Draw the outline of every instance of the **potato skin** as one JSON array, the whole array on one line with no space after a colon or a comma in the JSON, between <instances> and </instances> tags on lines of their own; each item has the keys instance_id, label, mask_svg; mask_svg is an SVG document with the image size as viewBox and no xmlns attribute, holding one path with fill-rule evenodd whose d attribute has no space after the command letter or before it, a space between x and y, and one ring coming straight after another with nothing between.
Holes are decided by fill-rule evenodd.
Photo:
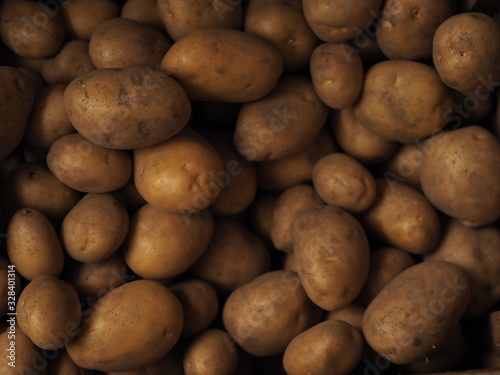
<instances>
[{"instance_id":1,"label":"potato skin","mask_svg":"<svg viewBox=\"0 0 500 375\"><path fill-rule=\"evenodd\" d=\"M432 354L441 348L451 330L457 325L469 301L470 287L467 277L461 269L450 263L438 261L420 263L402 272L387 285L375 298L366 309L362 325L365 338L373 349L392 362L398 364L409 364Z\"/></svg>"},{"instance_id":2,"label":"potato skin","mask_svg":"<svg viewBox=\"0 0 500 375\"><path fill-rule=\"evenodd\" d=\"M84 312L80 334L68 344L67 351L73 361L80 367L101 371L128 371L144 367L162 358L175 344L179 338L183 326L181 305L175 296L164 286L157 282L148 280L137 280L128 283L110 292L97 301L88 312ZM153 309L156 314L150 314Z\"/></svg>"},{"instance_id":3,"label":"potato skin","mask_svg":"<svg viewBox=\"0 0 500 375\"><path fill-rule=\"evenodd\" d=\"M126 18L132 19L148 26L152 27L162 32L165 28L157 9L157 0L126 0L121 9L121 17Z\"/></svg>"},{"instance_id":4,"label":"potato skin","mask_svg":"<svg viewBox=\"0 0 500 375\"><path fill-rule=\"evenodd\" d=\"M232 102L246 102L259 99L270 93L274 88L283 70L283 62L281 56L271 44L254 35L237 30L221 29L204 29L190 33L175 43L169 50L162 61L160 69L173 77L182 85L190 99L195 100L221 101Z\"/></svg>"},{"instance_id":5,"label":"potato skin","mask_svg":"<svg viewBox=\"0 0 500 375\"><path fill-rule=\"evenodd\" d=\"M91 370L83 369L77 366L71 359L65 350L60 350L56 358L50 362L47 368L49 374L54 375L94 375L94 372Z\"/></svg>"}]
</instances>

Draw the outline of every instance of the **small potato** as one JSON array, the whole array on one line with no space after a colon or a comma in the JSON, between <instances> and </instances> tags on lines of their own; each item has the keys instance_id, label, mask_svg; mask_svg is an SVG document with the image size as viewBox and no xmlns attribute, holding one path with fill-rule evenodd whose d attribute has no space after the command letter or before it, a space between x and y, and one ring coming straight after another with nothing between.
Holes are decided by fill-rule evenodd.
<instances>
[{"instance_id":1,"label":"small potato","mask_svg":"<svg viewBox=\"0 0 500 375\"><path fill-rule=\"evenodd\" d=\"M31 280L46 275L59 276L63 270L64 262L64 254L55 229L45 215L34 209L27 208L20 210L14 214L11 219L7 231L7 254L10 260L16 267L16 271L26 279Z\"/></svg>"},{"instance_id":2,"label":"small potato","mask_svg":"<svg viewBox=\"0 0 500 375\"><path fill-rule=\"evenodd\" d=\"M367 237L361 224L348 212L336 206L322 206L322 207L305 211L298 216L292 226L293 249L298 275L306 293L313 302L324 310L330 311L340 309L352 303L359 293L367 277L369 268L369 246Z\"/></svg>"},{"instance_id":3,"label":"small potato","mask_svg":"<svg viewBox=\"0 0 500 375\"><path fill-rule=\"evenodd\" d=\"M234 144L239 153L248 160L255 161L267 161L281 159L296 154L313 141L320 131L326 121L328 110L316 93L310 79L296 75L282 77L273 92L264 98L243 105L239 113L234 134Z\"/></svg>"},{"instance_id":4,"label":"small potato","mask_svg":"<svg viewBox=\"0 0 500 375\"><path fill-rule=\"evenodd\" d=\"M44 61L41 68L41 74L45 82L50 85L57 84L68 84L75 79L96 69L90 58L88 41L80 40L70 40L64 44L58 54Z\"/></svg>"},{"instance_id":5,"label":"small potato","mask_svg":"<svg viewBox=\"0 0 500 375\"><path fill-rule=\"evenodd\" d=\"M341 109L353 105L360 95L364 76L363 69L363 64L359 54L352 52L353 48L345 44L339 43L323 43L316 47L310 58L310 63L309 67L313 84L316 91L323 102L331 108Z\"/></svg>"},{"instance_id":6,"label":"small potato","mask_svg":"<svg viewBox=\"0 0 500 375\"><path fill-rule=\"evenodd\" d=\"M320 323L312 327L301 333L292 340L286 349L283 358L284 367L288 375L301 375L305 374L316 375L330 374L333 375L347 375L353 370L358 362L361 358L363 351L363 339L360 332L349 324L340 320L329 320Z\"/></svg>"},{"instance_id":7,"label":"small potato","mask_svg":"<svg viewBox=\"0 0 500 375\"><path fill-rule=\"evenodd\" d=\"M362 214L360 219L370 235L390 245L413 254L423 254L431 252L438 243L440 236L440 223L438 215L435 209L421 192L396 181L379 178L376 182L376 198L371 207Z\"/></svg>"},{"instance_id":8,"label":"small potato","mask_svg":"<svg viewBox=\"0 0 500 375\"><path fill-rule=\"evenodd\" d=\"M174 44L169 50L162 61L160 69L168 74L179 82L185 90L189 98L193 100L239 102L246 102L259 99L270 93L274 88L283 70L283 61L278 51L269 43L254 35L237 30L221 29L204 29L189 33Z\"/></svg>"},{"instance_id":9,"label":"small potato","mask_svg":"<svg viewBox=\"0 0 500 375\"><path fill-rule=\"evenodd\" d=\"M420 174L421 169L425 156L425 142L421 143L410 143L398 146L399 147L389 160L384 165L384 177L403 183L416 189L421 191Z\"/></svg>"},{"instance_id":10,"label":"small potato","mask_svg":"<svg viewBox=\"0 0 500 375\"><path fill-rule=\"evenodd\" d=\"M165 28L170 37L175 41L190 33L203 29L211 29L215 28L226 29L233 29L240 30L243 23L243 9L242 2L238 1L222 0L218 1L206 0L157 0L157 7L158 13L163 22Z\"/></svg>"},{"instance_id":11,"label":"small potato","mask_svg":"<svg viewBox=\"0 0 500 375\"><path fill-rule=\"evenodd\" d=\"M185 375L234 375L238 365L238 351L235 343L225 331L216 328L207 330L191 341L186 350L183 362Z\"/></svg>"},{"instance_id":12,"label":"small potato","mask_svg":"<svg viewBox=\"0 0 500 375\"><path fill-rule=\"evenodd\" d=\"M19 275L15 270L15 265L11 264L8 258L4 256L0 256L0 317L2 317L10 310L12 313L14 310L14 306L16 302L16 297L21 290L21 279Z\"/></svg>"},{"instance_id":13,"label":"small potato","mask_svg":"<svg viewBox=\"0 0 500 375\"><path fill-rule=\"evenodd\" d=\"M127 212L123 206L116 197L110 194L87 194L74 206L64 219L61 226L60 235L62 245L66 251L72 258L82 262L86 262L90 263L101 262L109 258L120 246L126 238L129 226L129 217Z\"/></svg>"},{"instance_id":14,"label":"small potato","mask_svg":"<svg viewBox=\"0 0 500 375\"><path fill-rule=\"evenodd\" d=\"M66 113L63 100L64 91L67 86L63 84L54 84L46 87L37 93L30 115L24 139L31 145L37 148L48 150L53 143L62 136L69 134L75 131Z\"/></svg>"},{"instance_id":15,"label":"small potato","mask_svg":"<svg viewBox=\"0 0 500 375\"><path fill-rule=\"evenodd\" d=\"M65 350L58 351L58 353L56 358L50 362L47 368L48 374L55 375L94 375L94 372L90 370L80 368L73 362Z\"/></svg>"},{"instance_id":16,"label":"small potato","mask_svg":"<svg viewBox=\"0 0 500 375\"><path fill-rule=\"evenodd\" d=\"M53 276L41 276L30 282L24 289L19 297L17 309L17 317L19 325L23 332L39 347L46 350L54 350L64 348L79 332L79 327L82 315L80 303L77 292L71 285Z\"/></svg>"},{"instance_id":17,"label":"small potato","mask_svg":"<svg viewBox=\"0 0 500 375\"><path fill-rule=\"evenodd\" d=\"M98 68L115 68L139 66L146 66L154 69L160 64L163 57L171 45L165 36L158 31L150 27L130 19L118 17L110 19L102 23L95 28L90 39L89 46L89 53L93 64Z\"/></svg>"},{"instance_id":18,"label":"small potato","mask_svg":"<svg viewBox=\"0 0 500 375\"><path fill-rule=\"evenodd\" d=\"M128 266L139 276L150 279L166 279L176 277L185 271L200 257L207 247L213 233L213 220L211 214L205 210L188 218L178 213L172 213L147 204L142 207L132 216L127 237L123 247L123 254Z\"/></svg>"},{"instance_id":19,"label":"small potato","mask_svg":"<svg viewBox=\"0 0 500 375\"><path fill-rule=\"evenodd\" d=\"M5 0L0 3L0 36L5 45L17 54L25 58L36 59L47 58L57 53L63 44L65 37L65 29L59 12L42 3L37 3L25 0Z\"/></svg>"},{"instance_id":20,"label":"small potato","mask_svg":"<svg viewBox=\"0 0 500 375\"><path fill-rule=\"evenodd\" d=\"M224 305L222 316L224 327L236 343L253 356L266 357L282 353L293 338L319 321L321 310L310 301L305 292L296 273L289 271L273 271L263 274L237 289L229 296Z\"/></svg>"},{"instance_id":21,"label":"small potato","mask_svg":"<svg viewBox=\"0 0 500 375\"><path fill-rule=\"evenodd\" d=\"M121 9L121 17L135 20L143 24L158 30L161 31L165 30L163 22L160 17L157 7L157 0L126 0Z\"/></svg>"},{"instance_id":22,"label":"small potato","mask_svg":"<svg viewBox=\"0 0 500 375\"><path fill-rule=\"evenodd\" d=\"M376 191L375 180L369 171L361 164L353 158L343 153L333 153L319 159L314 167L312 179L315 190L321 199L328 204L337 206L356 213L364 211L374 202L376 195Z\"/></svg>"},{"instance_id":23,"label":"small potato","mask_svg":"<svg viewBox=\"0 0 500 375\"><path fill-rule=\"evenodd\" d=\"M212 285L204 281L196 279L188 279L170 285L169 288L178 299L181 304L183 311L183 318L184 322L183 329L181 333L181 338L191 338L201 333L207 329L216 317L219 309L217 293Z\"/></svg>"},{"instance_id":24,"label":"small potato","mask_svg":"<svg viewBox=\"0 0 500 375\"><path fill-rule=\"evenodd\" d=\"M277 201L279 197L278 193L262 191L258 191L258 192L248 211L249 219L249 228L268 244L272 244L271 236L271 232L273 224L273 211L276 206Z\"/></svg>"},{"instance_id":25,"label":"small potato","mask_svg":"<svg viewBox=\"0 0 500 375\"><path fill-rule=\"evenodd\" d=\"M338 310L328 312L326 316L326 320L338 320L343 321L349 324L353 327L361 331L362 327L362 321L366 307L356 304L350 304L343 308Z\"/></svg>"},{"instance_id":26,"label":"small potato","mask_svg":"<svg viewBox=\"0 0 500 375\"><path fill-rule=\"evenodd\" d=\"M132 175L132 163L130 155L126 151L109 149L95 144L88 140L78 133L63 136L56 140L51 146L47 155L47 164L52 173L61 181L72 188L79 191L89 193L107 193L118 189L124 186L130 179Z\"/></svg>"}]
</instances>

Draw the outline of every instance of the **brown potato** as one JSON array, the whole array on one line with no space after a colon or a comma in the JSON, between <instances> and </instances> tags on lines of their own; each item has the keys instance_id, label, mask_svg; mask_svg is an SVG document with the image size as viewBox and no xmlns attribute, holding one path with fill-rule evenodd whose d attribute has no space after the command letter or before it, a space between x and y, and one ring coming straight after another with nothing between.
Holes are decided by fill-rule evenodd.
<instances>
[{"instance_id":1,"label":"brown potato","mask_svg":"<svg viewBox=\"0 0 500 375\"><path fill-rule=\"evenodd\" d=\"M47 368L49 374L54 375L92 375L95 373L90 370L80 368L73 362L65 350L58 351L58 353L56 358L50 362Z\"/></svg>"},{"instance_id":2,"label":"brown potato","mask_svg":"<svg viewBox=\"0 0 500 375\"><path fill-rule=\"evenodd\" d=\"M263 239L266 244L272 244L271 236L271 232L273 224L273 212L279 197L278 193L263 191L258 191L258 192L248 211L249 221L249 228L262 239Z\"/></svg>"},{"instance_id":3,"label":"brown potato","mask_svg":"<svg viewBox=\"0 0 500 375\"><path fill-rule=\"evenodd\" d=\"M185 375L183 368L183 352L177 347L172 348L166 355L159 360L145 367L136 370L124 371L111 371L105 372L105 375Z\"/></svg>"},{"instance_id":4,"label":"brown potato","mask_svg":"<svg viewBox=\"0 0 500 375\"><path fill-rule=\"evenodd\" d=\"M47 164L52 173L61 181L72 188L79 191L89 193L107 193L118 189L124 186L130 179L132 175L132 162L131 157L126 151L109 149L95 144L88 140L78 133L63 136L56 140L50 147L47 157Z\"/></svg>"},{"instance_id":5,"label":"brown potato","mask_svg":"<svg viewBox=\"0 0 500 375\"><path fill-rule=\"evenodd\" d=\"M186 91L189 98L193 100L223 101L232 102L246 102L259 99L270 93L275 87L283 69L283 64L281 56L272 45L258 37L251 34L236 30L222 29L204 29L189 33L174 44L169 50L162 61L160 69L167 73L179 82Z\"/></svg>"},{"instance_id":6,"label":"brown potato","mask_svg":"<svg viewBox=\"0 0 500 375\"><path fill-rule=\"evenodd\" d=\"M164 25L160 17L157 7L157 0L126 0L121 9L121 17L126 18L132 19L146 25L154 28L160 31L165 31Z\"/></svg>"},{"instance_id":7,"label":"brown potato","mask_svg":"<svg viewBox=\"0 0 500 375\"><path fill-rule=\"evenodd\" d=\"M145 66L155 69L160 64L163 57L171 45L165 36L158 31L150 27L133 20L126 18L117 17L105 21L96 27L92 33L89 44L89 53L93 64L98 68L115 68L139 66Z\"/></svg>"},{"instance_id":8,"label":"brown potato","mask_svg":"<svg viewBox=\"0 0 500 375\"><path fill-rule=\"evenodd\" d=\"M390 180L395 180L410 186L418 190L421 190L420 176L420 172L425 156L425 141L422 143L411 143L400 145L396 151L388 161L384 165L384 177Z\"/></svg>"},{"instance_id":9,"label":"brown potato","mask_svg":"<svg viewBox=\"0 0 500 375\"><path fill-rule=\"evenodd\" d=\"M144 199L140 194L137 189L132 178L125 186L118 190L113 193L122 203L126 208L129 213L134 213L141 207L147 203Z\"/></svg>"},{"instance_id":10,"label":"brown potato","mask_svg":"<svg viewBox=\"0 0 500 375\"><path fill-rule=\"evenodd\" d=\"M329 311L326 316L326 320L338 320L343 321L349 324L353 327L361 331L362 327L362 321L366 307L356 304L350 304L343 308L338 310L333 311Z\"/></svg>"}]
</instances>

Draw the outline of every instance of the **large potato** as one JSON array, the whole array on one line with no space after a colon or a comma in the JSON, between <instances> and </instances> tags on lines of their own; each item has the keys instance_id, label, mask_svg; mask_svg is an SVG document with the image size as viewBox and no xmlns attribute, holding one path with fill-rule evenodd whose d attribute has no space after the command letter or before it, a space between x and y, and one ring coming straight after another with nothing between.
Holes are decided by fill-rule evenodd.
<instances>
[{"instance_id":1,"label":"large potato","mask_svg":"<svg viewBox=\"0 0 500 375\"><path fill-rule=\"evenodd\" d=\"M278 51L269 43L251 34L236 30L222 29L203 29L188 34L175 43L166 54L161 64L161 70L167 73L178 81L186 91L190 99L199 100L238 102L245 102L262 98L273 90L283 70L283 61Z\"/></svg>"},{"instance_id":2,"label":"large potato","mask_svg":"<svg viewBox=\"0 0 500 375\"><path fill-rule=\"evenodd\" d=\"M75 79L68 86L64 95L65 108L72 124L80 134L97 145L114 149L131 149L156 144L169 138L178 133L186 124L189 119L191 111L191 106L182 87L174 80L165 74L146 67L129 67L125 68L97 69Z\"/></svg>"}]
</instances>

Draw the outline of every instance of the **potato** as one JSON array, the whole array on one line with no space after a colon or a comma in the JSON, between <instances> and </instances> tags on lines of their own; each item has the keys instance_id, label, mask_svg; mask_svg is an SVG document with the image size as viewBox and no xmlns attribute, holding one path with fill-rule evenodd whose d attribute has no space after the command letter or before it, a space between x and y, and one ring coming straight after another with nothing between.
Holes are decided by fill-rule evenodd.
<instances>
[{"instance_id":1,"label":"potato","mask_svg":"<svg viewBox=\"0 0 500 375\"><path fill-rule=\"evenodd\" d=\"M364 314L366 308L358 304L350 304L343 308L338 310L328 312L326 316L326 320L338 320L343 321L349 324L353 327L361 331L362 327L362 321Z\"/></svg>"},{"instance_id":2,"label":"potato","mask_svg":"<svg viewBox=\"0 0 500 375\"><path fill-rule=\"evenodd\" d=\"M180 133L170 139L155 145L134 150L134 182L139 192L149 204L159 209L163 209L171 212L184 214L187 221L193 215L211 205L221 192L223 184L219 178L224 169L220 156L210 143L196 131L190 128L186 128ZM172 156L165 159L165 155Z\"/></svg>"},{"instance_id":3,"label":"potato","mask_svg":"<svg viewBox=\"0 0 500 375\"><path fill-rule=\"evenodd\" d=\"M289 188L281 193L274 207L272 214L272 218L271 237L274 247L279 250L291 253L293 250L292 227L295 220L301 213L307 210L319 207L325 204L321 199L312 186L304 184L300 184Z\"/></svg>"},{"instance_id":4,"label":"potato","mask_svg":"<svg viewBox=\"0 0 500 375\"><path fill-rule=\"evenodd\" d=\"M435 69L422 63L406 60L390 60L380 62L372 67L366 72L362 90L359 100L355 104L354 114L357 120L369 130L387 139L404 143L408 143L428 137L443 128L446 124L446 114L451 112L453 101L451 94L439 77Z\"/></svg>"},{"instance_id":5,"label":"potato","mask_svg":"<svg viewBox=\"0 0 500 375\"><path fill-rule=\"evenodd\" d=\"M157 7L157 0L126 0L121 9L121 17L131 19L139 22L143 24L154 28L160 31L164 31L164 25L160 17Z\"/></svg>"},{"instance_id":6,"label":"potato","mask_svg":"<svg viewBox=\"0 0 500 375\"><path fill-rule=\"evenodd\" d=\"M267 244L272 244L271 236L271 232L273 224L273 211L276 205L279 195L278 193L262 191L259 191L257 194L248 211L249 228L263 240Z\"/></svg>"},{"instance_id":7,"label":"potato","mask_svg":"<svg viewBox=\"0 0 500 375\"><path fill-rule=\"evenodd\" d=\"M363 349L363 340L360 332L349 324L343 321L337 320L328 320L320 323L312 327L301 333L293 339L287 347L284 354L283 359L284 367L288 375L296 375L309 374L313 375L330 374L349 374L354 368L361 358Z\"/></svg>"},{"instance_id":8,"label":"potato","mask_svg":"<svg viewBox=\"0 0 500 375\"><path fill-rule=\"evenodd\" d=\"M464 270L468 277L471 285L471 298L464 315L469 318L477 318L490 311L500 299L500 271L497 266L499 261L500 255L496 249L500 246L500 231L497 225L489 225L476 228L469 228L458 221L452 219L445 225L440 242L433 252L425 256L425 261L444 261L454 264Z\"/></svg>"},{"instance_id":9,"label":"potato","mask_svg":"<svg viewBox=\"0 0 500 375\"><path fill-rule=\"evenodd\" d=\"M54 84L46 87L37 93L29 118L26 131L24 138L29 144L37 148L48 150L53 143L62 136L69 134L75 131L66 113L63 100L64 91L67 85L62 84Z\"/></svg>"},{"instance_id":10,"label":"potato","mask_svg":"<svg viewBox=\"0 0 500 375\"><path fill-rule=\"evenodd\" d=\"M183 312L183 319L184 323L180 338L191 338L201 333L207 329L217 316L218 310L218 299L217 294L212 285L202 280L194 279L189 279L177 282L168 287L178 299L181 304Z\"/></svg>"},{"instance_id":11,"label":"potato","mask_svg":"<svg viewBox=\"0 0 500 375\"><path fill-rule=\"evenodd\" d=\"M65 350L63 350L58 352L58 354L56 358L50 362L47 369L49 374L56 375L92 375L95 373L90 370L80 368L73 362Z\"/></svg>"},{"instance_id":12,"label":"potato","mask_svg":"<svg viewBox=\"0 0 500 375\"><path fill-rule=\"evenodd\" d=\"M171 78L164 74L147 67L127 67L129 68L97 69L74 80L68 86L64 95L65 108L72 124L81 135L97 145L114 149L130 149L149 146L163 141L178 133L186 124L190 116L191 107L182 87Z\"/></svg>"},{"instance_id":13,"label":"potato","mask_svg":"<svg viewBox=\"0 0 500 375\"><path fill-rule=\"evenodd\" d=\"M374 202L376 195L376 191L375 180L368 170L361 164L353 158L345 154L339 153L332 153L321 158L314 166L312 179L315 190L321 199L328 204L337 206L356 213L366 210Z\"/></svg>"},{"instance_id":14,"label":"potato","mask_svg":"<svg viewBox=\"0 0 500 375\"><path fill-rule=\"evenodd\" d=\"M302 2L298 0L287 1L275 0L270 1L260 0L250 0L246 8L244 26L244 31L254 34L271 43L280 53L283 59L284 67L284 71L296 71L305 68L309 62L310 55L319 41L307 23L302 10Z\"/></svg>"},{"instance_id":15,"label":"potato","mask_svg":"<svg viewBox=\"0 0 500 375\"><path fill-rule=\"evenodd\" d=\"M259 99L270 93L275 87L283 69L283 61L278 51L269 43L251 34L236 30L222 29L204 29L189 33L174 44L163 58L160 69L167 73L181 84L190 99L195 100L238 102L246 102Z\"/></svg>"},{"instance_id":16,"label":"potato","mask_svg":"<svg viewBox=\"0 0 500 375\"><path fill-rule=\"evenodd\" d=\"M0 160L6 158L20 143L25 133L28 121L29 112L31 111L35 96L35 91L31 86L25 74L15 67L0 66L0 105L3 120L0 129Z\"/></svg>"},{"instance_id":17,"label":"potato","mask_svg":"<svg viewBox=\"0 0 500 375\"><path fill-rule=\"evenodd\" d=\"M132 178L127 184L120 189L112 193L122 202L122 203L126 208L129 213L134 213L141 207L147 203L144 199L140 194L137 189Z\"/></svg>"},{"instance_id":18,"label":"potato","mask_svg":"<svg viewBox=\"0 0 500 375\"><path fill-rule=\"evenodd\" d=\"M299 152L294 155L277 160L256 163L256 167L258 186L263 189L273 191L282 191L292 186L302 183L310 182L312 179L312 173L314 165L320 158L328 154L338 151L332 136L327 129L322 129L311 143L307 145Z\"/></svg>"},{"instance_id":19,"label":"potato","mask_svg":"<svg viewBox=\"0 0 500 375\"><path fill-rule=\"evenodd\" d=\"M389 282L406 269L416 264L415 259L408 253L402 250L392 247L381 247L371 252L370 257L370 264L368 276L362 289L357 298L357 302L367 306Z\"/></svg>"},{"instance_id":20,"label":"potato","mask_svg":"<svg viewBox=\"0 0 500 375\"><path fill-rule=\"evenodd\" d=\"M183 368L183 360L181 351L178 347L174 347L174 348L158 361L155 362L140 369L122 372L122 371L117 372L113 371L105 372L105 375L185 375Z\"/></svg>"},{"instance_id":21,"label":"potato","mask_svg":"<svg viewBox=\"0 0 500 375\"><path fill-rule=\"evenodd\" d=\"M315 48L310 58L310 63L309 67L313 84L318 95L325 104L332 108L341 109L353 105L360 95L364 76L363 69L363 64L360 55L353 52L353 48L345 44L335 43L323 43ZM350 47L352 51L345 52Z\"/></svg>"},{"instance_id":22,"label":"potato","mask_svg":"<svg viewBox=\"0 0 500 375\"><path fill-rule=\"evenodd\" d=\"M375 19L382 4L382 0L371 0L360 3L347 0L303 0L303 9L305 17L309 25L316 35L323 41L335 43L349 40L362 33L370 24Z\"/></svg>"},{"instance_id":23,"label":"potato","mask_svg":"<svg viewBox=\"0 0 500 375\"><path fill-rule=\"evenodd\" d=\"M396 151L388 161L384 165L384 176L386 179L393 180L403 183L416 189L421 191L420 174L421 169L425 156L425 142L421 143L411 143L400 145ZM432 138L431 140L428 142L432 142Z\"/></svg>"},{"instance_id":24,"label":"potato","mask_svg":"<svg viewBox=\"0 0 500 375\"><path fill-rule=\"evenodd\" d=\"M269 357L283 352L291 340L300 333L318 322L320 317L320 309L311 302L305 292L296 273L289 271L272 271L259 276L248 283L233 291L224 304L222 316L224 327L235 342L247 352L255 356L262 356Z\"/></svg>"},{"instance_id":25,"label":"potato","mask_svg":"<svg viewBox=\"0 0 500 375\"><path fill-rule=\"evenodd\" d=\"M202 254L208 245L213 233L213 220L211 214L206 210L192 216L187 220L183 215L162 210L146 204L132 216L128 233L123 249L124 258L128 265L135 273L144 278L155 279L165 279L175 277L187 270Z\"/></svg>"},{"instance_id":26,"label":"potato","mask_svg":"<svg viewBox=\"0 0 500 375\"><path fill-rule=\"evenodd\" d=\"M8 312L14 312L15 309L16 297L21 289L21 279L19 275L15 269L15 265L11 264L8 258L4 256L0 256L0 263L0 317L4 316Z\"/></svg>"},{"instance_id":27,"label":"potato","mask_svg":"<svg viewBox=\"0 0 500 375\"><path fill-rule=\"evenodd\" d=\"M201 1L189 0L157 0L157 10L167 32L175 42L187 34L203 29L211 29L215 28L226 29L240 29L243 23L243 7L240 1L233 1L227 0L215 1L205 0Z\"/></svg>"},{"instance_id":28,"label":"potato","mask_svg":"<svg viewBox=\"0 0 500 375\"><path fill-rule=\"evenodd\" d=\"M47 157L47 164L52 173L61 181L72 188L79 191L89 193L107 193L118 189L122 187L128 182L132 175L132 162L131 157L126 151L111 149L97 145L88 140L78 133L68 134L57 139L50 147Z\"/></svg>"},{"instance_id":29,"label":"potato","mask_svg":"<svg viewBox=\"0 0 500 375\"><path fill-rule=\"evenodd\" d=\"M165 36L158 31L150 27L133 20L126 18L117 17L107 20L96 27L92 33L89 44L89 51L90 57L94 65L98 68L115 68L141 66L146 66L154 69L160 64L163 57L171 45Z\"/></svg>"},{"instance_id":30,"label":"potato","mask_svg":"<svg viewBox=\"0 0 500 375\"><path fill-rule=\"evenodd\" d=\"M42 3L37 3L25 0L5 0L0 3L0 36L3 42L6 46L17 54L25 58L36 59L47 58L57 53L63 44L65 37L65 29L59 12Z\"/></svg>"},{"instance_id":31,"label":"potato","mask_svg":"<svg viewBox=\"0 0 500 375\"><path fill-rule=\"evenodd\" d=\"M440 223L438 215L435 209L422 193L410 187L396 181L380 178L375 181L377 193L374 204L360 216L361 221L371 236L397 248L413 254L423 254L431 252L438 243L440 236Z\"/></svg>"},{"instance_id":32,"label":"potato","mask_svg":"<svg viewBox=\"0 0 500 375\"><path fill-rule=\"evenodd\" d=\"M264 98L243 105L239 113L234 134L234 144L239 153L248 160L255 161L265 161L276 160L296 154L313 141L320 131L326 121L328 110L316 93L310 79L296 75L281 78L273 92Z\"/></svg>"},{"instance_id":33,"label":"potato","mask_svg":"<svg viewBox=\"0 0 500 375\"><path fill-rule=\"evenodd\" d=\"M432 1L434 0L414 0L401 3L395 0L390 0L385 2L382 8L378 32L376 37L378 45L384 54L390 59L420 60L432 57L433 39L435 31L441 23L454 14L455 4L450 0Z\"/></svg>"},{"instance_id":34,"label":"potato","mask_svg":"<svg viewBox=\"0 0 500 375\"><path fill-rule=\"evenodd\" d=\"M137 280L128 283L113 290L98 300L88 312L84 312L80 334L65 347L71 359L80 367L101 371L127 371L144 367L162 358L176 344L182 329L182 311L179 301L166 287L155 281L145 280Z\"/></svg>"},{"instance_id":35,"label":"potato","mask_svg":"<svg viewBox=\"0 0 500 375\"><path fill-rule=\"evenodd\" d=\"M489 96L500 79L500 69L498 63L500 59L500 27L493 18L483 13L469 12L453 16L445 20L436 30L433 41L433 60L437 71L445 84L468 95L475 95L479 97Z\"/></svg>"},{"instance_id":36,"label":"potato","mask_svg":"<svg viewBox=\"0 0 500 375\"><path fill-rule=\"evenodd\" d=\"M66 2L61 6L61 15L63 19L67 35L69 39L73 39L90 40L93 30L102 23L107 20L118 16L119 12L119 8L116 2L112 0L73 0Z\"/></svg>"},{"instance_id":37,"label":"potato","mask_svg":"<svg viewBox=\"0 0 500 375\"><path fill-rule=\"evenodd\" d=\"M370 131L360 122L355 118L353 106L336 111L332 111L328 121L329 126L332 130L338 144L344 153L352 157L365 165L377 164L389 159L396 149L397 142L389 140L381 136Z\"/></svg>"},{"instance_id":38,"label":"potato","mask_svg":"<svg viewBox=\"0 0 500 375\"><path fill-rule=\"evenodd\" d=\"M46 350L54 350L64 348L79 333L79 329L82 313L78 294L72 286L53 276L49 275L38 277L30 282L24 289L19 297L17 309L17 317L19 325L23 332L39 347Z\"/></svg>"},{"instance_id":39,"label":"potato","mask_svg":"<svg viewBox=\"0 0 500 375\"><path fill-rule=\"evenodd\" d=\"M317 305L323 309L329 311L340 309L352 303L359 293L368 275L369 261L369 244L363 228L359 222L348 212L336 206L323 206L318 208L305 211L298 216L292 226L293 249L298 275L305 291L310 299Z\"/></svg>"},{"instance_id":40,"label":"potato","mask_svg":"<svg viewBox=\"0 0 500 375\"><path fill-rule=\"evenodd\" d=\"M267 248L263 241L252 232L240 223L234 219L215 219L214 232L212 237L208 246L201 256L193 265L187 273L192 277L197 278L207 281L217 289L223 292L230 292L254 279L258 276L270 270L270 256Z\"/></svg>"},{"instance_id":41,"label":"potato","mask_svg":"<svg viewBox=\"0 0 500 375\"><path fill-rule=\"evenodd\" d=\"M129 227L129 217L126 210L116 197L110 194L87 194L74 206L64 219L61 226L60 234L61 242L68 255L79 261L92 263L105 261L118 249L126 238Z\"/></svg>"},{"instance_id":42,"label":"potato","mask_svg":"<svg viewBox=\"0 0 500 375\"><path fill-rule=\"evenodd\" d=\"M394 278L375 298L366 309L362 325L364 335L370 346L382 356L397 364L408 364L425 358L440 350L450 332L458 323L468 303L471 289L466 274L458 267L450 263L438 261L430 261L417 264L407 269Z\"/></svg>"},{"instance_id":43,"label":"potato","mask_svg":"<svg viewBox=\"0 0 500 375\"><path fill-rule=\"evenodd\" d=\"M231 375L235 373L238 365L238 351L234 342L228 334L222 330L213 328L205 331L190 342L186 350L183 361L184 365L184 371L186 375Z\"/></svg>"},{"instance_id":44,"label":"potato","mask_svg":"<svg viewBox=\"0 0 500 375\"><path fill-rule=\"evenodd\" d=\"M41 68L41 74L43 78L48 85L59 84L68 84L73 80L96 69L90 58L88 41L80 40L70 40L65 43L56 55L44 61Z\"/></svg>"},{"instance_id":45,"label":"potato","mask_svg":"<svg viewBox=\"0 0 500 375\"><path fill-rule=\"evenodd\" d=\"M28 208L17 211L11 218L7 231L7 254L11 263L16 266L16 271L23 277L28 280L33 280L38 277L46 275L59 276L63 270L64 262L64 253L56 232L54 228L46 216L34 209Z\"/></svg>"}]
</instances>

